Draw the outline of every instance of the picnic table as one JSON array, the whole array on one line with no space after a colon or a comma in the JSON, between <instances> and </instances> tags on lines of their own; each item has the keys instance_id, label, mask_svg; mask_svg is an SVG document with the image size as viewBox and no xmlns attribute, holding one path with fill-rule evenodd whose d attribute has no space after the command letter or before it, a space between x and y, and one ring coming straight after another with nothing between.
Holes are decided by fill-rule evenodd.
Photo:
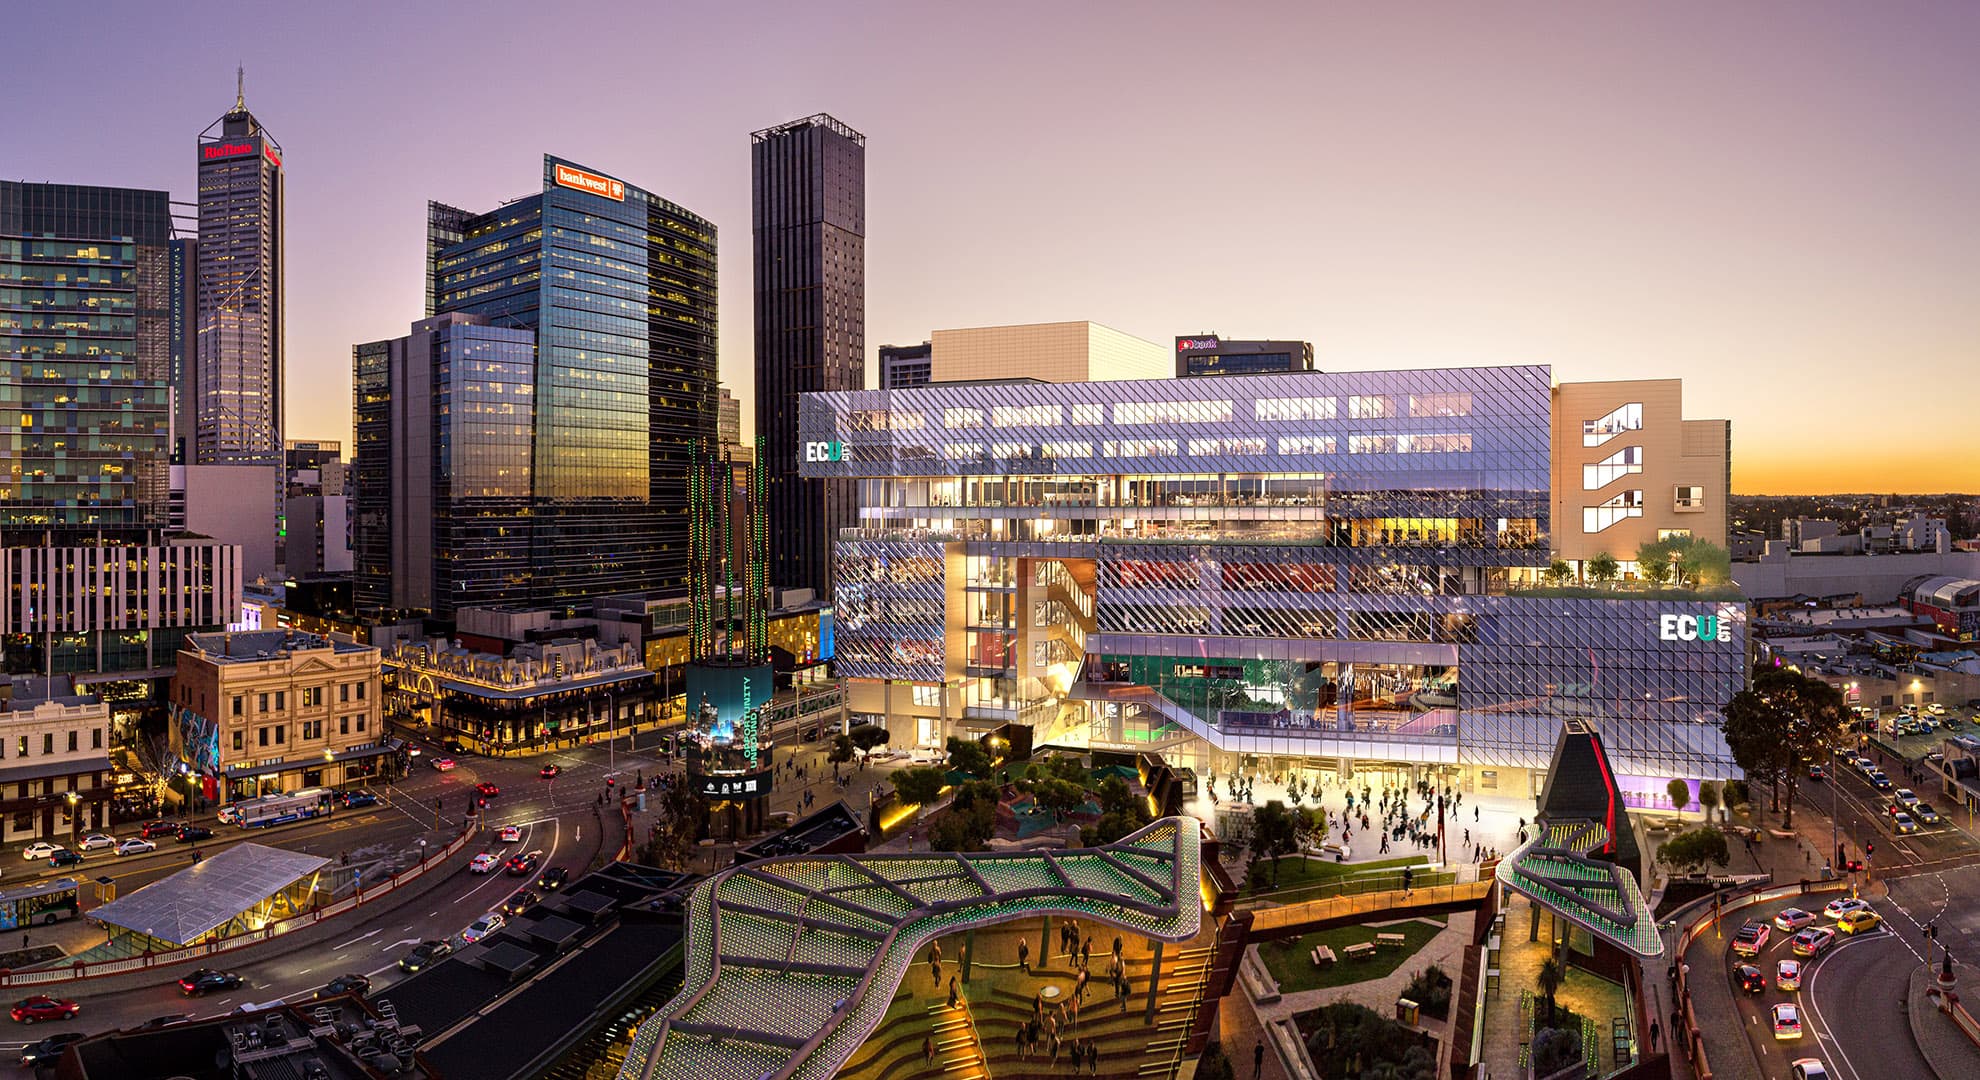
<instances>
[{"instance_id":1,"label":"picnic table","mask_svg":"<svg viewBox=\"0 0 1980 1080\"><path fill-rule=\"evenodd\" d=\"M1337 963L1337 956L1331 947L1324 945L1318 945L1311 952L1312 963L1317 967Z\"/></svg>"},{"instance_id":2,"label":"picnic table","mask_svg":"<svg viewBox=\"0 0 1980 1080\"><path fill-rule=\"evenodd\" d=\"M1360 958L1374 955L1376 946L1371 942L1364 942L1346 946L1345 951L1350 958Z\"/></svg>"},{"instance_id":3,"label":"picnic table","mask_svg":"<svg viewBox=\"0 0 1980 1080\"><path fill-rule=\"evenodd\" d=\"M1375 935L1375 943L1385 947L1393 947L1400 948L1406 946L1408 940L1404 934L1386 932Z\"/></svg>"}]
</instances>

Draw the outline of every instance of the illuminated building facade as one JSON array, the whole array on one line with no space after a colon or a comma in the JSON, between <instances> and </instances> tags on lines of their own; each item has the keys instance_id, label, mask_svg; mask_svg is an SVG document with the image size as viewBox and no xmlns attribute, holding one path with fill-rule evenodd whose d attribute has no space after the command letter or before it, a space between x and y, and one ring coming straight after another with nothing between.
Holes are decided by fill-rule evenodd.
<instances>
[{"instance_id":1,"label":"illuminated building facade","mask_svg":"<svg viewBox=\"0 0 1980 1080\"><path fill-rule=\"evenodd\" d=\"M429 206L430 315L461 313L482 316L491 327L534 333L535 369L528 396L532 413L529 593L507 597L510 603L552 603L622 591L685 587L688 578L687 483L691 447L716 438L716 233L713 224L672 203L610 176L545 155L541 191L479 215L436 203Z\"/></svg>"},{"instance_id":2,"label":"illuminated building facade","mask_svg":"<svg viewBox=\"0 0 1980 1080\"><path fill-rule=\"evenodd\" d=\"M837 540L836 649L852 712L888 721L896 741L938 745L950 733L1025 721L1042 741L1162 752L1200 768L1379 767L1520 794L1541 775L1565 716L1600 718L1624 781L1650 796L1674 776L1725 777L1734 768L1716 725L1717 710L1745 681L1745 606L1735 596L1620 594L1541 588L1550 551L1551 370L1542 366L1052 384L1019 382L807 395L801 421L804 474L856 482L861 521Z\"/></svg>"},{"instance_id":3,"label":"illuminated building facade","mask_svg":"<svg viewBox=\"0 0 1980 1080\"><path fill-rule=\"evenodd\" d=\"M284 340L284 210L282 148L245 105L243 91L232 108L198 137L197 345L191 388L195 429L190 464L240 464L279 465L283 462ZM278 509L271 505L271 527Z\"/></svg>"}]
</instances>

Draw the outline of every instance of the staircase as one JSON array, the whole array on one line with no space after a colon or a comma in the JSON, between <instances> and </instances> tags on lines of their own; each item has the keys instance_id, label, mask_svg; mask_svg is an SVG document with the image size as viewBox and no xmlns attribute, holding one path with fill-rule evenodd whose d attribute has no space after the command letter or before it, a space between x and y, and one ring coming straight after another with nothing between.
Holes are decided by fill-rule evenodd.
<instances>
[{"instance_id":1,"label":"staircase","mask_svg":"<svg viewBox=\"0 0 1980 1080\"><path fill-rule=\"evenodd\" d=\"M1157 1036L1150 1044L1150 1052L1167 1055L1166 1060L1151 1061L1137 1069L1136 1076L1150 1078L1176 1076L1188 1053L1188 1045L1212 970L1215 953L1214 941L1210 945L1183 948L1176 954L1173 975L1163 988L1157 1003Z\"/></svg>"}]
</instances>

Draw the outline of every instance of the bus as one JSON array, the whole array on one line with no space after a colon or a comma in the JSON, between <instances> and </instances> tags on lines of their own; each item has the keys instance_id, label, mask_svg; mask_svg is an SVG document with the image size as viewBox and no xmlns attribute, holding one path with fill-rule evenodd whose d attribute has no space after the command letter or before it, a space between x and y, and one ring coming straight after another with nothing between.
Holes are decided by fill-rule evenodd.
<instances>
[{"instance_id":1,"label":"bus","mask_svg":"<svg viewBox=\"0 0 1980 1080\"><path fill-rule=\"evenodd\" d=\"M79 913L78 884L72 877L0 891L0 932L38 924L45 925L76 917Z\"/></svg>"},{"instance_id":2,"label":"bus","mask_svg":"<svg viewBox=\"0 0 1980 1080\"><path fill-rule=\"evenodd\" d=\"M290 793L270 795L237 803L222 810L221 820L245 828L267 827L313 817L327 809L333 793L323 788L310 788Z\"/></svg>"}]
</instances>

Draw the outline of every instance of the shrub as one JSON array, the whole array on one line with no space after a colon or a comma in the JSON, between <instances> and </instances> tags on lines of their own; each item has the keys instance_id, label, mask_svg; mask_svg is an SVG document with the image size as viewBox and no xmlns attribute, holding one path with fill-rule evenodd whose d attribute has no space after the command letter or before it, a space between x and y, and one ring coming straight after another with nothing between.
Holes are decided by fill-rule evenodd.
<instances>
[{"instance_id":1,"label":"shrub","mask_svg":"<svg viewBox=\"0 0 1980 1080\"><path fill-rule=\"evenodd\" d=\"M1403 990L1402 996L1418 1003L1421 1013L1439 1019L1447 1019L1453 986L1451 978L1436 965L1432 963L1416 975Z\"/></svg>"}]
</instances>

